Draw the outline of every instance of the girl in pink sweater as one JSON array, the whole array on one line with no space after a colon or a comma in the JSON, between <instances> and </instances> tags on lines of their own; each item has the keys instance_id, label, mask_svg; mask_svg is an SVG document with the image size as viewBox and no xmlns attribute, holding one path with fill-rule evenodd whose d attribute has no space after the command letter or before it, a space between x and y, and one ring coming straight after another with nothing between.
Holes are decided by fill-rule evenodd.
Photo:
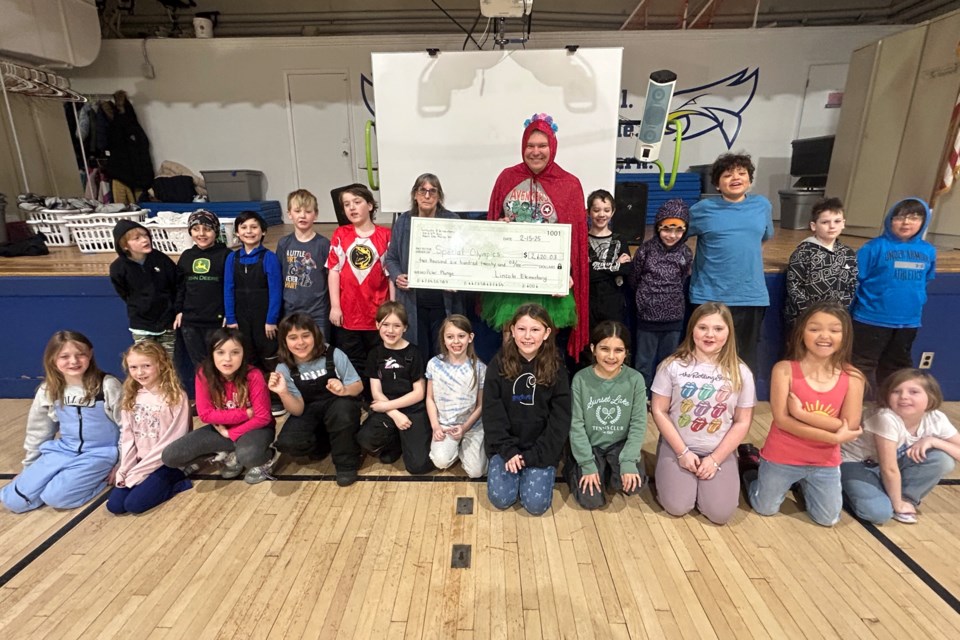
<instances>
[{"instance_id":1,"label":"girl in pink sweater","mask_svg":"<svg viewBox=\"0 0 960 640\"><path fill-rule=\"evenodd\" d=\"M165 446L189 432L191 419L188 401L166 350L155 341L142 341L131 346L124 355L123 363L127 374L121 402L120 460L113 474L115 487L108 498L107 509L113 514L142 513L168 500L178 493L193 486L181 470L165 466L160 459Z\"/></svg>"},{"instance_id":2,"label":"girl in pink sweater","mask_svg":"<svg viewBox=\"0 0 960 640\"><path fill-rule=\"evenodd\" d=\"M275 435L275 421L271 413L269 392L262 372L247 363L240 331L234 328L224 327L210 335L208 355L196 375L196 404L199 419L207 424L174 442L164 450L163 461L167 466L183 468L198 459L213 454L219 454L217 460L223 462L222 478L235 478L246 470L244 480L251 485L272 478L270 472L279 455L272 447Z\"/></svg>"}]
</instances>

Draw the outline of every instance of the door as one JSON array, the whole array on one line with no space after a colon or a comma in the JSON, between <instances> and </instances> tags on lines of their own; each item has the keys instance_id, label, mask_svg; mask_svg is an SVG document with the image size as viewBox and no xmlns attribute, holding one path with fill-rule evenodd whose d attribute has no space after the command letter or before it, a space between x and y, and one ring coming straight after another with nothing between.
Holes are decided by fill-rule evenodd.
<instances>
[{"instance_id":1,"label":"door","mask_svg":"<svg viewBox=\"0 0 960 640\"><path fill-rule=\"evenodd\" d=\"M291 126L295 187L310 190L318 198L318 222L337 222L329 195L332 189L356 182L353 166L348 76L346 72L297 72L287 72L288 104Z\"/></svg>"}]
</instances>

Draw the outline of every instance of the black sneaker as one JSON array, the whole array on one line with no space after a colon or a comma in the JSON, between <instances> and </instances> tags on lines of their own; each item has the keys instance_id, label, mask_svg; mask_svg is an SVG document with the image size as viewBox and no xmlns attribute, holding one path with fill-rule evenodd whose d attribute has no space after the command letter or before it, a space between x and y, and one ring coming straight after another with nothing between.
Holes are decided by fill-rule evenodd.
<instances>
[{"instance_id":1,"label":"black sneaker","mask_svg":"<svg viewBox=\"0 0 960 640\"><path fill-rule=\"evenodd\" d=\"M743 443L737 447L738 459L738 467L742 477L747 471L758 470L760 463L760 452L758 448L752 444L748 443Z\"/></svg>"},{"instance_id":2,"label":"black sneaker","mask_svg":"<svg viewBox=\"0 0 960 640\"><path fill-rule=\"evenodd\" d=\"M351 469L349 470L338 470L336 473L336 484L341 487L349 486L355 483L358 478L357 470Z\"/></svg>"},{"instance_id":3,"label":"black sneaker","mask_svg":"<svg viewBox=\"0 0 960 640\"><path fill-rule=\"evenodd\" d=\"M283 402L275 402L271 404L271 413L273 417L281 417L287 414L287 411L282 403Z\"/></svg>"}]
</instances>

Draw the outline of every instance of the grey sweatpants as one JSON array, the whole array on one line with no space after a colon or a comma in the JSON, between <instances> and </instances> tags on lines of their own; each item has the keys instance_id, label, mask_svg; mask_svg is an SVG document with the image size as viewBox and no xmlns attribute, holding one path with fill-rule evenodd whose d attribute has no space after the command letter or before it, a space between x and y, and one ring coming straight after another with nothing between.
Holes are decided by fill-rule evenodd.
<instances>
[{"instance_id":1,"label":"grey sweatpants","mask_svg":"<svg viewBox=\"0 0 960 640\"><path fill-rule=\"evenodd\" d=\"M275 427L262 427L245 433L235 442L219 433L210 425L206 425L185 435L167 446L162 453L162 461L167 467L182 468L196 459L209 454L236 451L237 459L244 468L248 469L265 464L273 457L270 447L275 437Z\"/></svg>"},{"instance_id":2,"label":"grey sweatpants","mask_svg":"<svg viewBox=\"0 0 960 640\"><path fill-rule=\"evenodd\" d=\"M709 480L701 480L694 474L681 467L673 450L662 439L658 442L655 481L658 500L667 512L675 516L684 516L695 507L710 520L717 524L724 524L734 515L739 503L740 481L736 456L732 453L725 459L719 462L721 469ZM701 458L707 455L695 451Z\"/></svg>"}]
</instances>

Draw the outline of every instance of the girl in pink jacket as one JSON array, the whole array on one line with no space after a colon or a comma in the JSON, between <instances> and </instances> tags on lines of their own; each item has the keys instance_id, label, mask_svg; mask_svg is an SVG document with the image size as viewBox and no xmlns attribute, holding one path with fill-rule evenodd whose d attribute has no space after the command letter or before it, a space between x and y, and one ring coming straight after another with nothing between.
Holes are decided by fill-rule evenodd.
<instances>
[{"instance_id":1,"label":"girl in pink jacket","mask_svg":"<svg viewBox=\"0 0 960 640\"><path fill-rule=\"evenodd\" d=\"M178 493L193 486L181 470L165 466L160 457L166 446L186 434L190 428L191 420L188 400L168 354L157 342L147 340L134 344L125 353L123 363L128 376L123 386L121 407L120 459L113 475L114 488L107 501L107 509L114 514L142 513L168 500Z\"/></svg>"},{"instance_id":2,"label":"girl in pink jacket","mask_svg":"<svg viewBox=\"0 0 960 640\"><path fill-rule=\"evenodd\" d=\"M221 477L230 479L245 473L244 480L251 485L272 478L270 472L279 455L272 445L275 438L275 421L272 416L269 392L262 372L248 364L241 333L236 328L224 327L213 332L209 337L208 354L196 375L196 404L198 417L206 425L189 433L169 445L163 452L163 463L170 467L183 468L194 463L205 462L211 454L218 454L214 460L222 463Z\"/></svg>"}]
</instances>

